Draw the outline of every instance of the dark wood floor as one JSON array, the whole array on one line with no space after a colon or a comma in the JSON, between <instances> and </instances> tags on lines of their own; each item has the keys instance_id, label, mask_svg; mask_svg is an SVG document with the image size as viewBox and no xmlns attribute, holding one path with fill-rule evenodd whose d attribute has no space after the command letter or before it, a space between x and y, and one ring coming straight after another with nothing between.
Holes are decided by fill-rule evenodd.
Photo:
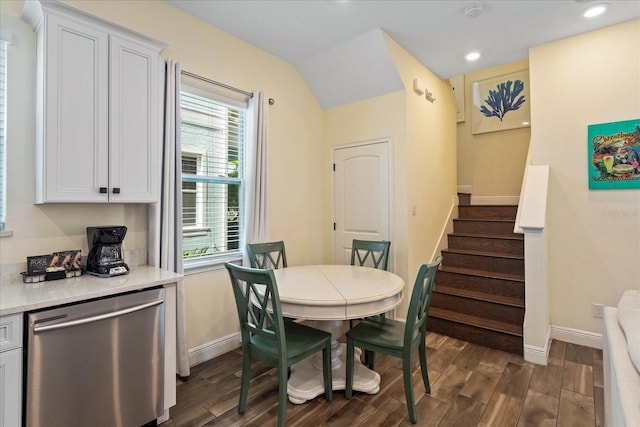
<instances>
[{"instance_id":1,"label":"dark wood floor","mask_svg":"<svg viewBox=\"0 0 640 427\"><path fill-rule=\"evenodd\" d=\"M432 391L430 395L425 394L416 359L413 377L419 426L537 426L604 426L603 368L602 351L553 340L548 366L540 366L526 362L521 357L430 332L427 339L428 353L428 368ZM171 418L161 427L192 426L267 426L276 425L277 391L276 370L258 362L254 363L247 410L241 415L237 413L240 380L241 350L235 350L192 368L190 379L177 385L177 405L170 410ZM381 374L381 391L375 395L357 393L350 401L346 400L342 391L334 392L333 402L326 402L322 395L302 405L287 404L287 426L363 426L367 427L409 425L404 394L400 360L378 355L375 368Z\"/></svg>"}]
</instances>

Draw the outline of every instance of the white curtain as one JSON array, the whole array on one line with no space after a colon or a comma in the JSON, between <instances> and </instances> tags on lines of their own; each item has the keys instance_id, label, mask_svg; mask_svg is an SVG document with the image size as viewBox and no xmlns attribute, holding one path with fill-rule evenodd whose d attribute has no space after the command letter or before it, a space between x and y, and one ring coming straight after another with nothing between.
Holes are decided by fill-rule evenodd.
<instances>
[{"instance_id":1,"label":"white curtain","mask_svg":"<svg viewBox=\"0 0 640 427\"><path fill-rule=\"evenodd\" d=\"M182 274L183 270L182 253L182 203L181 170L180 115L180 64L166 59L164 122L162 157L162 172L160 202L150 205L149 212L150 219L149 240L149 264ZM177 354L177 363L176 370L179 376L187 377L190 373L186 337L185 298L183 282L179 281L177 285L176 330L177 340L176 344Z\"/></svg>"},{"instance_id":2,"label":"white curtain","mask_svg":"<svg viewBox=\"0 0 640 427\"><path fill-rule=\"evenodd\" d=\"M268 153L268 102L267 97L262 91L255 91L249 103L249 130L246 144L245 191L245 207L246 217L244 241L248 243L265 242L270 240L269 214L269 190L267 157ZM244 265L250 265L245 248L244 255Z\"/></svg>"}]
</instances>

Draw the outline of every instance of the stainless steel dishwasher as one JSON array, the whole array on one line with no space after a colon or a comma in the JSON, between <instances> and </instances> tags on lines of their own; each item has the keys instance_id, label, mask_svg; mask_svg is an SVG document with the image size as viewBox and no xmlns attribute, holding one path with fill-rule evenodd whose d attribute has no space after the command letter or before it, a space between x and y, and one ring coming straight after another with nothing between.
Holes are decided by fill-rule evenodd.
<instances>
[{"instance_id":1,"label":"stainless steel dishwasher","mask_svg":"<svg viewBox=\"0 0 640 427\"><path fill-rule=\"evenodd\" d=\"M150 423L163 414L164 354L164 289L152 289L35 312L29 312L27 317L28 337L26 355L26 397L25 422L27 427L71 427L76 426L137 427Z\"/></svg>"}]
</instances>

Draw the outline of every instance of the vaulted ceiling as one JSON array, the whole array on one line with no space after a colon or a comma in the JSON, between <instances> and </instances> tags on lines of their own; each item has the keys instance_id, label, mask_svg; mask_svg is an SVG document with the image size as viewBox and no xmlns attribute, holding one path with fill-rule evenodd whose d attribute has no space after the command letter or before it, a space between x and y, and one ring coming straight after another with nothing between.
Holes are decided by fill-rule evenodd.
<instances>
[{"instance_id":1,"label":"vaulted ceiling","mask_svg":"<svg viewBox=\"0 0 640 427\"><path fill-rule=\"evenodd\" d=\"M380 31L386 33L430 70L443 79L527 58L530 47L634 19L640 18L640 0L526 0L518 1L412 0L408 1L362 0L214 0L166 0L171 4L190 14L269 52L295 65L324 108L329 108L397 90L400 82ZM581 15L588 7L598 3L608 3L608 10L602 15L588 20ZM468 62L463 58L469 51L477 51L482 55L476 62Z\"/></svg>"}]
</instances>

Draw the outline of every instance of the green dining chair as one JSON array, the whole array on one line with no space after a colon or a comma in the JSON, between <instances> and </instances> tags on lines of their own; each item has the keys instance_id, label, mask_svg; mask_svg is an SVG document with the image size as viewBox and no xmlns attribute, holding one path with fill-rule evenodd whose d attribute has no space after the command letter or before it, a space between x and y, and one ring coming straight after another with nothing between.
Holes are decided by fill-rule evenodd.
<instances>
[{"instance_id":1,"label":"green dining chair","mask_svg":"<svg viewBox=\"0 0 640 427\"><path fill-rule=\"evenodd\" d=\"M374 241L353 239L352 246L350 265L368 266L384 270L388 270L388 260L391 241ZM375 363L374 359L375 357L373 353L369 351L365 351L364 356L364 363L372 369ZM351 329L354 324L353 319L349 319ZM384 313L377 316L385 317Z\"/></svg>"},{"instance_id":2,"label":"green dining chair","mask_svg":"<svg viewBox=\"0 0 640 427\"><path fill-rule=\"evenodd\" d=\"M239 266L231 263L224 264L230 277L236 304L242 341L242 363L241 386L238 412L243 413L246 408L251 370L252 357L278 369L279 390L278 397L278 426L285 426L288 370L291 366L317 352L322 351L323 369L323 378L325 389L325 400L332 401L331 334L308 326L283 319L277 284L272 269L257 269Z\"/></svg>"},{"instance_id":3,"label":"green dining chair","mask_svg":"<svg viewBox=\"0 0 640 427\"><path fill-rule=\"evenodd\" d=\"M247 250L250 263L252 268L269 269L287 268L287 263L285 245L283 241L274 241L276 242L256 243L247 244Z\"/></svg>"},{"instance_id":4,"label":"green dining chair","mask_svg":"<svg viewBox=\"0 0 640 427\"><path fill-rule=\"evenodd\" d=\"M352 243L351 261L351 265L369 266L380 269L387 270L390 245L390 241L371 241L354 239Z\"/></svg>"},{"instance_id":5,"label":"green dining chair","mask_svg":"<svg viewBox=\"0 0 640 427\"><path fill-rule=\"evenodd\" d=\"M385 318L365 319L346 333L347 343L346 382L345 395L348 400L352 397L354 368L354 348L358 347L366 351L385 354L402 359L404 387L409 416L412 423L416 424L417 418L413 390L411 357L418 349L421 371L426 393L431 393L428 375L426 359L426 325L431 298L437 272L442 260L442 256L438 256L432 264L425 264L420 267L413 289L405 322Z\"/></svg>"}]
</instances>

